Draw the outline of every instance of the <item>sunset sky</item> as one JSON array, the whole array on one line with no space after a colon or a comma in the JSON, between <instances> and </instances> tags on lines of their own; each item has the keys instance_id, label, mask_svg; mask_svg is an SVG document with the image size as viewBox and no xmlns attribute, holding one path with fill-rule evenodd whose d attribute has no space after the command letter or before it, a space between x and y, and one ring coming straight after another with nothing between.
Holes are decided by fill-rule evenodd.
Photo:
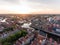
<instances>
[{"instance_id":1,"label":"sunset sky","mask_svg":"<svg viewBox=\"0 0 60 45\"><path fill-rule=\"evenodd\" d=\"M32 14L30 13L37 14L60 14L60 0L0 0L0 14L7 14L5 13L9 14L7 13L12 14Z\"/></svg>"}]
</instances>

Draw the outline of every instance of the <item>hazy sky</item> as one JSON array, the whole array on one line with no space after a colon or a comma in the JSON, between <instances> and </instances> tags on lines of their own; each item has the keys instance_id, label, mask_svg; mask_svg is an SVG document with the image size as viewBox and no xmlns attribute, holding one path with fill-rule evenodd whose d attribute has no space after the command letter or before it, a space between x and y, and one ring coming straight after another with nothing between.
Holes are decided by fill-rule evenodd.
<instances>
[{"instance_id":1,"label":"hazy sky","mask_svg":"<svg viewBox=\"0 0 60 45\"><path fill-rule=\"evenodd\" d=\"M41 13L39 14L44 13L60 13L60 0L0 0L0 13Z\"/></svg>"}]
</instances>

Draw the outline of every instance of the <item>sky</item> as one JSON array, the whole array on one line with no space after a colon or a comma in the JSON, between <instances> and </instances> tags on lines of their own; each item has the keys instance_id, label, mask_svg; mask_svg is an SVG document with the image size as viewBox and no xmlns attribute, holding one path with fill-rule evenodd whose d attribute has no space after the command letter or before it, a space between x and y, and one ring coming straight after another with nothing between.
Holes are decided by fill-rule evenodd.
<instances>
[{"instance_id":1,"label":"sky","mask_svg":"<svg viewBox=\"0 0 60 45\"><path fill-rule=\"evenodd\" d=\"M10 14L60 14L60 0L0 0L0 14L7 14L5 13Z\"/></svg>"}]
</instances>

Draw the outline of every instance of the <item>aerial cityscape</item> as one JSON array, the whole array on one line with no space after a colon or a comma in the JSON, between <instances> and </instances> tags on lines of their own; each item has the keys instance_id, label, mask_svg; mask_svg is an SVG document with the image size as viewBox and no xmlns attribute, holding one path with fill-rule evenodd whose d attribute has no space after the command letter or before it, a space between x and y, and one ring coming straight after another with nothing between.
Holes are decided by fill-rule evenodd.
<instances>
[{"instance_id":1,"label":"aerial cityscape","mask_svg":"<svg viewBox=\"0 0 60 45\"><path fill-rule=\"evenodd\" d=\"M55 15L51 14L53 15L46 14L39 14L41 15L35 14L36 15L28 14L30 15L26 14L21 15L23 14L13 14L15 15L9 14L5 14L7 15L1 14L0 17L0 45L50 45L48 44L53 45L60 45L60 16L58 15L53 14Z\"/></svg>"},{"instance_id":2,"label":"aerial cityscape","mask_svg":"<svg viewBox=\"0 0 60 45\"><path fill-rule=\"evenodd\" d=\"M60 0L0 0L0 45L60 45Z\"/></svg>"}]
</instances>

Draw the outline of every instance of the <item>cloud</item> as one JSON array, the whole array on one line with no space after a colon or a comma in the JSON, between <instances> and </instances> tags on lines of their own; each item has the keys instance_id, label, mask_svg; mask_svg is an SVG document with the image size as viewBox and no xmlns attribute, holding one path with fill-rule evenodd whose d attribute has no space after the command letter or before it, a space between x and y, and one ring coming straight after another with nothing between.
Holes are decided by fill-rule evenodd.
<instances>
[{"instance_id":1,"label":"cloud","mask_svg":"<svg viewBox=\"0 0 60 45\"><path fill-rule=\"evenodd\" d=\"M23 12L21 13L26 12L24 13L29 12L33 12L38 11L36 12L43 11L44 12L45 11L49 12L46 10L50 10L48 11L52 10L59 11L60 9L60 5L59 7L60 1L60 0L0 0L0 9L6 10L20 12L18 13Z\"/></svg>"},{"instance_id":2,"label":"cloud","mask_svg":"<svg viewBox=\"0 0 60 45\"><path fill-rule=\"evenodd\" d=\"M5 3L15 3L13 4L19 3L19 0L0 0L1 4L2 3L4 2Z\"/></svg>"},{"instance_id":3,"label":"cloud","mask_svg":"<svg viewBox=\"0 0 60 45\"><path fill-rule=\"evenodd\" d=\"M33 2L45 3L45 4L49 3L52 4L50 3L55 3L56 1L56 3L60 1L58 0L27 0Z\"/></svg>"},{"instance_id":4,"label":"cloud","mask_svg":"<svg viewBox=\"0 0 60 45\"><path fill-rule=\"evenodd\" d=\"M44 7L51 8L56 10L60 10L60 5L59 7L60 1L60 0L27 0L30 2L40 3L36 6L39 7L46 8ZM41 5L40 6L40 4L41 4Z\"/></svg>"}]
</instances>

